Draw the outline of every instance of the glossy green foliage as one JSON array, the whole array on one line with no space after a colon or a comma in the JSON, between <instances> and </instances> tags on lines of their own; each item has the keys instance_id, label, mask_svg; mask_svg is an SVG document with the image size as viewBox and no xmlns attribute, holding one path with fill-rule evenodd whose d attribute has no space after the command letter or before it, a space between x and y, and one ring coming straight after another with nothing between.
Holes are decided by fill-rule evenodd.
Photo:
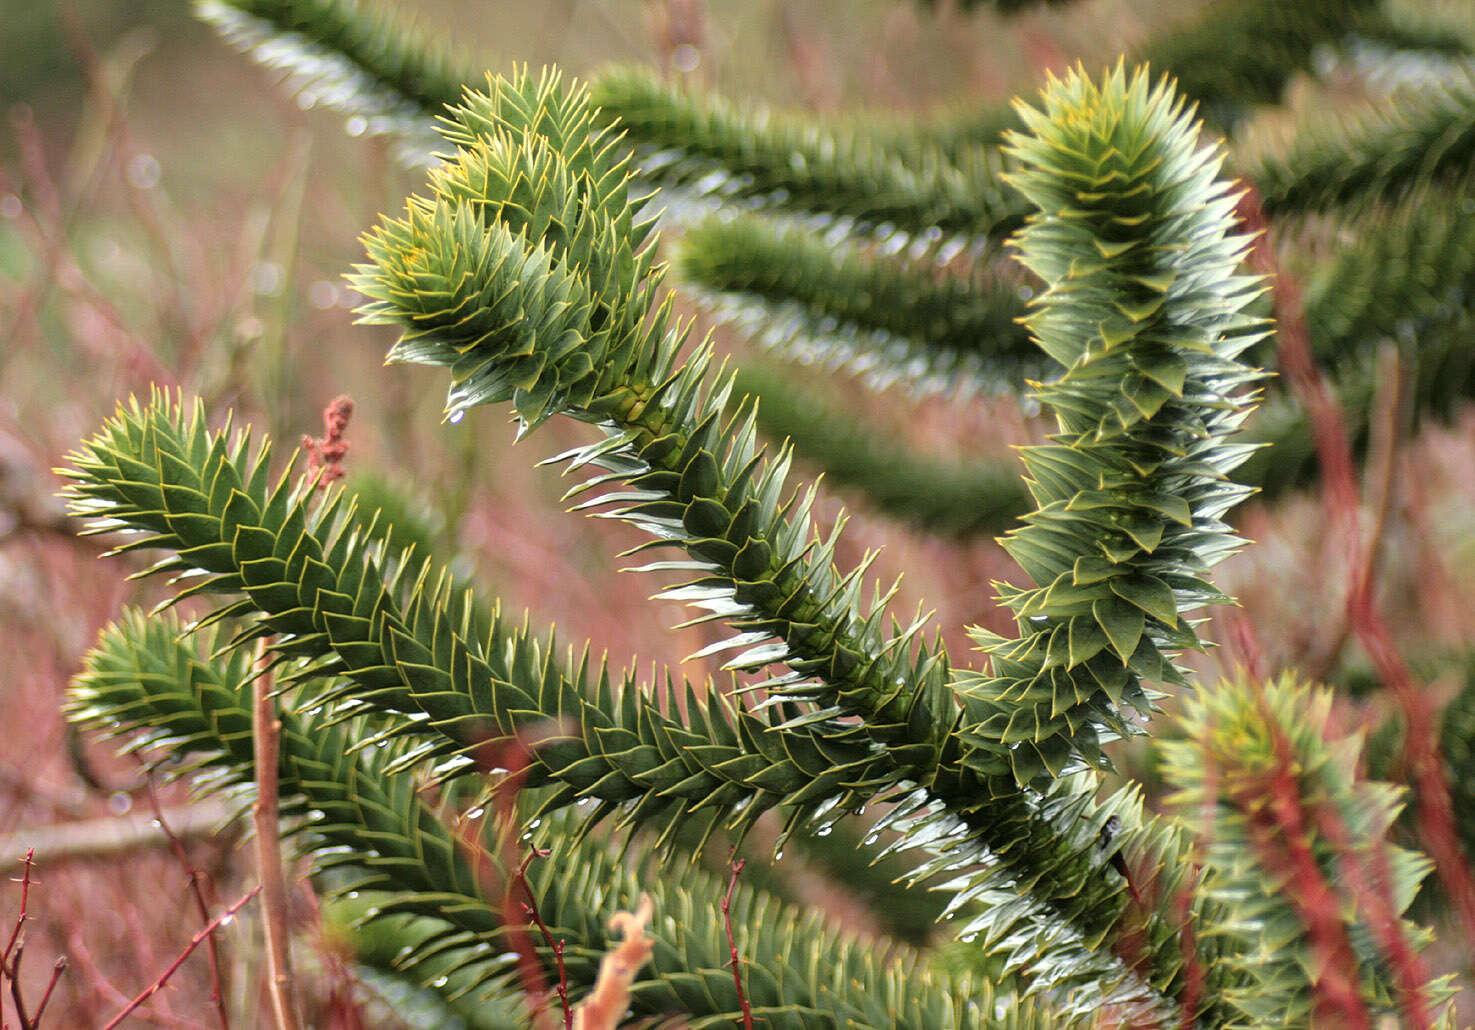
<instances>
[{"instance_id":1,"label":"glossy green foliage","mask_svg":"<svg viewBox=\"0 0 1475 1030\"><path fill-rule=\"evenodd\" d=\"M1468 183L1456 189L1421 189L1397 207L1361 211L1339 230L1340 240L1356 245L1341 247L1333 257L1313 267L1306 277L1304 307L1309 338L1317 358L1334 366L1384 341L1394 341L1412 358L1449 358L1441 337L1466 308L1475 285L1475 184ZM1427 396L1419 408L1447 413L1467 376L1447 381L1448 394Z\"/></svg>"},{"instance_id":2,"label":"glossy green foliage","mask_svg":"<svg viewBox=\"0 0 1475 1030\"><path fill-rule=\"evenodd\" d=\"M521 992L500 899L514 873L494 818L463 817L459 834L421 799L418 780L405 771L414 741L364 748L365 724L333 713L320 692L308 691L299 698L306 712L282 712L280 786L287 811L307 817L288 824L304 852L339 893L382 892L370 920L417 919L410 952L397 960L410 968L427 965L441 976L469 973L475 990L507 997ZM683 1015L692 1027L728 1026L740 1015L720 902L725 885L695 869L655 871L629 867L561 817L548 822L540 835L552 851L528 866L525 895L531 895L554 940L566 942L563 960L574 1002L593 985L601 955L613 945L605 926L615 909L633 909L642 892L650 895L661 918L651 928L656 953L631 992L634 1016ZM889 1027L899 1018L909 1027L1045 1027L1044 1010L1016 999L996 1007L989 987L963 976L934 974L910 951L885 964L868 944L836 935L813 913L803 914L740 885L733 895L732 917L738 946L748 962L745 989L754 1015L774 1027ZM218 787L246 787L252 776L250 685L256 674L249 656L209 657L226 641L212 631L191 638L177 620L150 618L132 611L104 632L72 690L70 716L113 733L147 730L140 740L212 769ZM537 926L519 921L512 926L528 935L550 977L556 976L549 946Z\"/></svg>"},{"instance_id":3,"label":"glossy green foliage","mask_svg":"<svg viewBox=\"0 0 1475 1030\"><path fill-rule=\"evenodd\" d=\"M591 85L595 104L621 125L643 179L662 187L665 200L738 202L801 217L816 217L834 227L926 240L942 236L971 241L1002 237L1018 223L1019 203L1000 183L998 154L982 148L961 150L950 156L926 140L897 135L879 138L870 132L745 109L716 98L694 96L664 82L646 70L628 69L603 73Z\"/></svg>"},{"instance_id":4,"label":"glossy green foliage","mask_svg":"<svg viewBox=\"0 0 1475 1030\"><path fill-rule=\"evenodd\" d=\"M912 845L940 845L922 876L950 870L968 887L961 901L988 896L1008 882L1031 884L1029 900L979 915L965 930L1006 951L1018 967L1042 970L1039 982L1074 991L1081 1012L1113 992L1150 1000L1155 988L1132 983L1132 974L1100 949L1121 912L1122 881L1098 874L1138 831L1141 802L1126 796L1099 808L1082 782L1044 807L1003 769L991 783L957 763L956 702L947 685L947 656L920 640L921 620L885 636L886 596L862 605L862 568L843 575L833 567L834 538L820 539L809 526L814 489L785 497L786 453L765 464L756 442L751 409L727 407L728 384L707 387L705 347L681 366L674 357L680 337L661 317L629 320L635 330L601 335L588 327L587 303L546 299L594 297L582 269L609 263L607 257L560 261L563 223L524 203L515 208L520 224L560 227L554 236L517 235L482 216L505 206L497 195L468 204L438 186L463 182L482 150L474 145L454 158L434 180L435 195L411 201L408 218L383 225L367 242L376 263L361 269L354 282L371 301L368 316L406 327L394 353L424 355L494 381L528 419L506 369L518 369L517 391L559 398L562 361L584 370L579 354L593 353L590 392L563 402L564 413L600 424L606 438L565 456L574 464L605 469L593 485L623 480L626 488L585 504L601 506L685 550L688 561L656 563L648 568L696 575L660 596L698 605L702 621L725 620L738 634L722 645L740 651L727 667L753 673L782 660L788 671L760 682L784 719L777 740L792 748L792 731L855 749L842 765L787 802L812 805L845 786L854 798L895 790L905 801L890 813ZM1137 812L1122 840L1103 848L1097 830L1120 806ZM1165 928L1153 982L1170 983L1182 958ZM555 137L563 147L582 147L577 131L561 125L523 145L543 155ZM523 321L505 322L484 312L487 297L524 312ZM595 236L590 250L612 255L629 244L614 232ZM759 762L744 763L755 784L776 783ZM525 95L534 85L523 78L492 87ZM544 308L565 320L552 335L541 328ZM564 197L551 187L540 203L562 211ZM658 272L628 290L641 303ZM539 263L533 276L516 256L517 247ZM667 800L648 795L636 808L659 808ZM453 405L473 392L460 382L453 389ZM1149 832L1140 843L1151 855L1161 844ZM499 247L498 260L483 260L477 248ZM543 418L555 406L539 404L532 414ZM930 790L908 790L904 781L927 785ZM559 350L543 358L549 338ZM857 780L858 763L873 771ZM574 337L587 332L584 353Z\"/></svg>"},{"instance_id":5,"label":"glossy green foliage","mask_svg":"<svg viewBox=\"0 0 1475 1030\"><path fill-rule=\"evenodd\" d=\"M1116 855L1127 855L1152 878L1178 884L1191 868L1175 829L1144 818L1136 792L1126 790L1098 804L1090 780L1061 781L1043 797L951 766L932 775L932 793L907 787L906 749L878 749L864 740L864 728L785 705L763 712L740 709L716 689L639 684L578 662L558 662L557 646L501 619L477 627L469 598L450 592L447 576L406 556L388 556L339 496L322 501L288 472L271 481L268 450L253 452L248 436L210 433L202 417L157 396L152 406L125 408L74 456L72 510L96 518L99 529L137 534L123 549L157 548L172 552L152 572L192 572L178 596L225 595L206 621L242 620L238 645L271 633L275 652L294 663L288 679L338 678L313 702L376 715L368 741L391 743L405 736L409 748L392 767L428 766L438 782L456 781L479 773L471 755L513 747L523 734L536 735L525 782L554 788L540 804L549 813L585 797L597 802L590 821L616 816L622 826L653 831L652 847L668 846L697 826L699 842L720 827L739 837L764 810L783 805L791 826L808 817L817 823L880 796L894 801L873 832L901 831L893 849L925 848L914 876L945 879L951 908L969 915L958 931L1001 954L1010 970L1042 970L1033 986L1071 996L1069 1010L1085 1014L1107 996L1151 1008L1163 1004L1153 987L1172 990L1184 960L1167 911L1152 916L1151 987L1110 956L1109 943L1123 932L1124 880L1111 868ZM680 694L687 720L670 719ZM1012 903L975 905L1005 895Z\"/></svg>"},{"instance_id":6,"label":"glossy green foliage","mask_svg":"<svg viewBox=\"0 0 1475 1030\"><path fill-rule=\"evenodd\" d=\"M566 455L572 465L604 469L586 487L623 479L628 489L598 496L580 507L604 509L685 550L690 562L655 566L697 575L662 596L704 608L703 620L727 619L739 633L726 646L746 648L727 667L753 671L783 659L791 671L766 683L774 696L821 702L818 720L863 714L868 735L896 746L919 741L892 754L902 765L935 763L947 723L946 656L919 640L920 622L887 639L884 598L863 602L863 568L843 575L833 566L834 539L820 540L809 519L815 492L787 493L787 454L766 462L758 444L750 407L727 405L730 381L705 377L711 351L702 346L683 364L676 358L683 338L652 300L661 272L651 268L623 181L605 198L595 177L570 171L542 178L482 175L483 163L493 157L511 166L534 160L551 169L566 167L559 149L597 149L605 131L586 120L584 105L570 102L568 118L552 110L563 102L527 77L493 83L493 98L469 102L494 106L513 93L544 110L548 134L528 128L519 139L502 128L470 128L475 139L432 178L432 196L411 200L405 219L387 221L366 239L373 264L360 267L354 286L370 299L364 316L404 327L391 358L451 366L451 413L473 404L509 399L529 426L558 411L603 426L606 439ZM538 190L512 200L499 191L535 182Z\"/></svg>"},{"instance_id":7,"label":"glossy green foliage","mask_svg":"<svg viewBox=\"0 0 1475 1030\"><path fill-rule=\"evenodd\" d=\"M536 730L542 741L529 768L529 784L561 786L545 803L551 810L583 796L601 801L596 817L619 811L625 823L653 827L662 838L691 823L741 834L763 811L783 803L796 819L819 808L855 807L900 777L891 758L823 727L778 731L770 715L737 709L720 690L658 684L646 692L633 680L581 662L559 661L557 644L497 616L489 626L476 626L470 598L449 589L449 576L408 556L388 556L341 497L320 504L286 472L273 486L266 474L269 450L251 454L249 437L211 434L202 417L157 397L152 407L124 409L75 456L73 511L101 519L99 526L141 534L125 548L160 548L174 552L152 571L204 573L177 596L225 595L210 619L246 619L242 640L271 633L275 652L308 663L309 675L341 675L332 697L415 719L423 738L414 760L433 764L440 779L476 772L468 753L512 745L520 733ZM661 714L679 696L687 708L685 724ZM399 721L387 731L393 737L405 729Z\"/></svg>"},{"instance_id":8,"label":"glossy green foliage","mask_svg":"<svg viewBox=\"0 0 1475 1030\"><path fill-rule=\"evenodd\" d=\"M1398 201L1429 185L1445 185L1466 179L1475 159L1475 70L1457 64L1430 81L1401 90L1380 107L1340 120L1324 118L1301 131L1285 153L1269 155L1252 171L1267 213L1277 216L1377 201Z\"/></svg>"},{"instance_id":9,"label":"glossy green foliage","mask_svg":"<svg viewBox=\"0 0 1475 1030\"><path fill-rule=\"evenodd\" d=\"M556 410L603 425L606 438L571 455L633 488L609 500L623 515L689 552L674 569L699 575L669 596L696 602L737 628L735 668L758 669L782 657L791 671L767 682L771 698L762 713L737 710L716 692L686 692L687 724L664 717L665 693L553 661L550 646L499 621L484 628L442 575L407 558L384 557L339 498L318 503L286 473L273 483L245 437L211 434L202 418L162 399L123 410L75 456L74 509L146 534L129 546L173 550L156 569L205 572L187 592L235 595L211 617L245 619L245 637L272 632L279 654L341 677L330 699L411 717L421 740L405 761L430 762L441 779L474 772L467 754L536 727L547 737L536 751L529 781L554 786L549 809L586 797L667 839L689 816L739 832L764 809L783 803L797 820L883 796L894 802L878 831L898 830L897 847L923 849L916 876L945 878L964 933L1083 1014L1109 1000L1156 1012L1181 985L1182 950L1166 908L1124 922L1125 882L1112 863L1127 854L1153 877L1176 883L1190 873L1178 832L1143 816L1140 798L1128 790L1099 803L1090 777L1060 781L1041 793L1021 787L1006 767L996 775L962 763L945 657L916 641L917 625L883 639L884 599L859 609L860 572L842 576L832 568L833 541L815 538L806 517L814 492L784 498L784 457L764 465L744 411L724 414L726 387L705 391L703 351L683 367L673 357L680 335L640 306L658 272L636 279L586 271L647 268L631 241L642 231L619 202L621 187L596 176L602 151L566 129L587 109L559 93L556 81L525 77L493 86L507 95L468 100L468 111L508 111L434 179L448 188L369 240L390 256L397 234L416 242L401 255L422 264L419 278L369 269L358 276L379 317L396 318L411 331L398 349L452 364L454 404L497 393L537 420ZM494 160L556 169L550 141L556 138L585 171L547 180L582 192L574 209L560 192L512 175L482 173ZM512 212L520 231L484 214L513 207L496 198L456 199L469 181L530 190ZM1111 950L1126 932L1149 943L1138 969L1124 964ZM542 125L557 111L547 135L526 130L517 149L505 124ZM508 322L486 313L516 295L522 318ZM591 342L602 349L597 372L577 359ZM544 216L545 210L579 213L588 223ZM385 727L386 739L405 732L402 719ZM448 231L448 243L409 234Z\"/></svg>"},{"instance_id":10,"label":"glossy green foliage","mask_svg":"<svg viewBox=\"0 0 1475 1030\"><path fill-rule=\"evenodd\" d=\"M1246 449L1226 441L1246 416L1249 388L1260 374L1236 360L1267 328L1244 310L1262 289L1257 279L1236 273L1247 241L1234 233L1233 196L1216 174L1219 159L1198 146L1196 127L1170 89L1119 69L1100 87L1079 73L1050 84L1042 111L1023 112L1034 135L1014 137L1010 147L1021 168L1012 181L1039 209L1016 240L1022 262L1048 283L1026 322L1041 346L1064 370L1035 393L1059 424L1050 443L1021 451L1037 510L1001 542L1035 584L1031 589L1004 588L1000 598L1016 613L1021 636L1011 640L975 634L992 661L992 675L970 674L958 684L966 698L965 735L970 745L1011 765L1021 781L1059 773L1078 759L1101 763L1100 742L1136 730L1132 718L1152 710L1144 682L1183 682L1170 657L1198 643L1184 613L1222 598L1202 576L1238 543L1219 518L1249 491L1227 480Z\"/></svg>"},{"instance_id":11,"label":"glossy green foliage","mask_svg":"<svg viewBox=\"0 0 1475 1030\"><path fill-rule=\"evenodd\" d=\"M1213 823L1202 830L1212 870L1203 887L1235 910L1235 921L1218 928L1228 944L1221 960L1245 973L1245 987L1228 989L1223 996L1240 1011L1232 1025L1247 1027L1308 1026L1319 1003L1314 973L1326 960L1307 933L1309 920L1330 917L1337 929L1322 928L1318 946L1329 949L1341 944L1357 955L1352 968L1338 964L1343 973L1356 972L1358 1001L1371 1015L1397 1019L1408 999L1399 990L1380 904L1396 915L1407 908L1429 868L1428 861L1385 842L1400 805L1397 789L1363 779L1358 770L1360 739L1333 737L1330 724L1332 695L1288 676L1261 684L1227 681L1186 701L1180 736L1161 743L1166 775L1184 812L1212 813ZM1419 984L1427 1012L1442 995L1447 984ZM1405 922L1391 931L1417 941L1428 936Z\"/></svg>"},{"instance_id":12,"label":"glossy green foliage","mask_svg":"<svg viewBox=\"0 0 1475 1030\"><path fill-rule=\"evenodd\" d=\"M752 216L708 220L687 230L680 239L677 271L690 293L721 319L760 326L755 337L800 360L862 370L878 387L900 382L912 389L1007 391L1044 372L1044 363L1019 320L1024 313L1023 286L980 266L971 277L957 277L931 259L908 261L882 258L836 240Z\"/></svg>"},{"instance_id":13,"label":"glossy green foliage","mask_svg":"<svg viewBox=\"0 0 1475 1030\"><path fill-rule=\"evenodd\" d=\"M765 465L755 442L751 411L726 409L727 386L704 387L705 349L681 367L675 362L673 338L659 317L626 336L590 335L586 345L598 381L587 396L565 404L565 413L603 424L607 439L571 453L572 463L600 465L609 472L594 483L623 479L629 489L593 501L685 550L690 561L673 566L696 577L661 596L697 604L738 632L726 645L743 649L728 667L753 672L781 660L789 671L763 681L771 700L799 703L784 725L835 740L883 745L891 787L904 778L929 785L958 807L970 832L940 863L943 869L1015 849L1006 864L986 863L978 882L992 883L1018 869L1030 870L1043 903L1061 913L1030 915L1037 927L1082 918L1095 927L1085 937L1109 934L1122 884L1109 878L1088 891L1085 878L1111 858L1092 833L1056 835L1038 822L1008 765L991 758L986 787L972 768L954 765L956 702L947 686L947 657L919 640L921 620L885 638L885 596L861 605L862 568L841 576L833 567L834 538L820 540L808 526L814 490L784 499L785 455ZM503 208L497 195L468 206L438 187L433 198L411 201L409 221L389 223L368 240L376 265L362 269L354 282L371 300L370 317L408 327L395 353L443 354L491 381L504 382L507 367L530 368L545 338L557 341L560 361L574 362L581 352L572 325L587 323L577 304L549 305L549 282L570 297L591 296L581 270L605 258L563 263L543 239L480 221L482 213ZM1010 912L981 917L991 943L1017 947L1021 961L1042 962L1050 929L1018 938L1019 918ZM922 842L942 832L949 813L923 794L902 809L913 819L913 837ZM538 276L522 274L517 257L502 265L476 256L488 243L537 256ZM526 313L502 335L483 327L500 321L476 306L481 298L495 298ZM557 395L558 368L518 380L520 390ZM464 181L463 166L480 158L473 148L448 164L432 185ZM566 146L580 146L575 129L561 128L524 144L542 155L555 136ZM568 319L557 334L544 333L536 313L544 305ZM564 225L521 203L516 216L533 225ZM1090 796L1079 790L1060 806L1078 821ZM540 200L555 211L566 202L552 187ZM592 245L612 253L624 244L610 234ZM529 91L530 79L493 84L505 91ZM1078 941L1064 952L1079 967L1083 957ZM1093 968L1092 977L1108 977L1110 964ZM437 214L414 223L417 211ZM471 392L458 383L453 398Z\"/></svg>"},{"instance_id":14,"label":"glossy green foliage","mask_svg":"<svg viewBox=\"0 0 1475 1030\"><path fill-rule=\"evenodd\" d=\"M301 691L307 718L350 728L358 756L329 759L332 733L308 734L323 793L303 805L332 814L304 829L331 850L384 834L388 857L362 884L394 893L392 908L435 923L426 953L483 943L499 929L402 784L415 774L462 798L482 785L489 751L531 747L525 788L560 852L531 870L544 915L596 954L607 909L633 898L636 874L589 843L592 826L616 820L628 846L688 855L720 831L736 842L768 810L819 838L844 812L880 802L859 851L893 854L945 904L944 920L986 967L1048 1005L1049 1012L907 963L889 972L769 901L743 901L735 913L753 1005L774 1025L1058 1025L1099 1014L1210 1026L1227 1024L1266 974L1236 951L1241 915L1231 894L1201 888L1212 878L1181 823L1149 814L1134 786L1101 796L1099 745L1151 707L1146 681L1181 683L1172 654L1196 643L1187 612L1218 597L1203 574L1236 543L1219 519L1243 491L1225 479L1244 451L1229 443L1259 375L1235 359L1264 329L1245 307L1260 287L1235 271L1244 243L1232 233L1230 195L1171 89L1119 71L1098 85L1077 73L1054 85L1012 146L1016 186L1040 211L1018 237L1025 263L1047 285L1027 324L1061 374L1038 391L1059 432L1024 458L1037 511L1007 543L1036 584L1004 591L1019 617L1019 639L983 638L990 671L958 671L917 620L898 625L861 567L836 568L836 537L810 519L817 490L789 486L790 448L764 451L753 400L671 314L644 187L665 177L694 193L771 205L788 214L924 248L998 238L1028 206L1002 189L999 153L955 157L902 134L766 123L627 74L600 80L601 112L583 89L552 74L495 79L454 106L426 190L364 237L369 259L353 275L364 320L399 328L391 359L446 367L450 419L479 404L509 402L527 432L557 414L593 424L600 438L555 459L592 477L570 491L581 509L630 522L675 552L643 567L677 579L662 595L733 631L713 648L763 701L737 700L712 684L644 683L561 652L554 642L480 609L431 563L388 550L343 494L317 495L242 434L209 432L202 413L164 397L124 408L73 456L72 507L169 554L152 571L184 573L178 597L217 597L205 621L232 626L234 647L270 635L282 683ZM712 916L721 885L648 869L641 878L671 880L656 906L673 920L641 991L641 1013L683 1012L694 1026L732 1024L731 977ZM177 749L238 718L175 717L168 706L190 694L153 675L90 694L88 718L181 728ZM851 305L893 273L858 262L841 270L868 283L824 287ZM951 318L969 299L940 287L935 319ZM368 777L384 795L361 814L355 785ZM678 154L653 157L667 132L684 140ZM564 811L585 798L595 803L578 825ZM919 289L916 267L890 299ZM976 326L1003 314L975 309Z\"/></svg>"}]
</instances>

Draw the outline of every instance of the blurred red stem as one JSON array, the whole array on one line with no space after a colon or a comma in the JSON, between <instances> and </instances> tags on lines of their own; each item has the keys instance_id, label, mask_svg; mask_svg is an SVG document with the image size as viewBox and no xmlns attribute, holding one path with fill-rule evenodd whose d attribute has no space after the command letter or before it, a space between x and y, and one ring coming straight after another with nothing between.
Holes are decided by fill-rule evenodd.
<instances>
[{"instance_id":1,"label":"blurred red stem","mask_svg":"<svg viewBox=\"0 0 1475 1030\"><path fill-rule=\"evenodd\" d=\"M492 796L502 850L501 869L516 870L523 864L517 848L518 828L517 800L533 754L520 735L509 738L489 741L477 749L476 758L483 770L506 769L505 777L493 789ZM518 970L524 993L530 1004L532 1026L542 1028L548 1025L548 1015L542 1004L548 993L543 967L522 919L514 917L514 896L520 879L514 875L506 875L501 890L501 918L510 948L518 957ZM485 894L499 873L480 842L468 829L461 837L476 864L477 880ZM532 897L524 882L523 888L530 902Z\"/></svg>"},{"instance_id":2,"label":"blurred red stem","mask_svg":"<svg viewBox=\"0 0 1475 1030\"><path fill-rule=\"evenodd\" d=\"M753 1030L754 1025L749 1002L746 996L739 971L740 961L733 934L730 911L732 895L739 875L745 864L744 859L733 859L731 863L731 876L721 906L730 953L732 974L743 1017L744 1030Z\"/></svg>"},{"instance_id":3,"label":"blurred red stem","mask_svg":"<svg viewBox=\"0 0 1475 1030\"><path fill-rule=\"evenodd\" d=\"M190 942L168 968L101 1029L114 1030L135 1010L164 987L172 976L201 942L213 934L222 923L231 918L257 895L262 890L259 885L250 889L246 894L216 917L205 927L194 935Z\"/></svg>"},{"instance_id":4,"label":"blurred red stem","mask_svg":"<svg viewBox=\"0 0 1475 1030\"><path fill-rule=\"evenodd\" d=\"M1311 973L1316 1002L1314 1022L1357 1030L1371 1027L1371 1019L1362 1002L1356 978L1359 962L1342 925L1340 901L1323 875L1309 840L1310 830L1298 777L1299 766L1290 744L1277 725L1257 681L1252 681L1276 751L1276 765L1258 795L1236 799L1249 818L1249 828L1263 867L1274 876L1284 876L1287 885L1280 893L1296 912L1306 929L1315 961Z\"/></svg>"},{"instance_id":5,"label":"blurred red stem","mask_svg":"<svg viewBox=\"0 0 1475 1030\"><path fill-rule=\"evenodd\" d=\"M266 667L266 646L263 642L258 660L258 673L253 682L253 741L257 798L253 808L257 860L262 892L269 990L277 1030L297 1030L299 1024L296 1015L287 926L287 895L281 855L278 772L280 723L277 719L272 691L272 676Z\"/></svg>"},{"instance_id":6,"label":"blurred red stem","mask_svg":"<svg viewBox=\"0 0 1475 1030\"><path fill-rule=\"evenodd\" d=\"M160 829L166 837L173 852L186 874L187 882L202 921L209 923L209 908L200 885L201 873L190 863L181 841L170 827L158 798L151 775L145 770L145 782L149 803ZM211 983L211 1002L215 1009L222 1030L229 1030L230 1026L222 985L218 947L212 934L206 941Z\"/></svg>"},{"instance_id":7,"label":"blurred red stem","mask_svg":"<svg viewBox=\"0 0 1475 1030\"><path fill-rule=\"evenodd\" d=\"M550 850L533 848L519 867L518 879L527 898L523 905L526 916L532 919L541 932L555 959L558 975L556 990L564 1017L565 1030L573 1027L573 1013L569 1003L566 966L564 960L565 941L561 939L556 942L540 914L535 896L527 879L526 871L534 859L548 857Z\"/></svg>"},{"instance_id":8,"label":"blurred red stem","mask_svg":"<svg viewBox=\"0 0 1475 1030\"><path fill-rule=\"evenodd\" d=\"M1279 271L1273 253L1262 236L1249 257L1256 270L1275 276L1276 311L1279 324L1278 343L1281 368L1309 411L1322 474L1325 501L1331 523L1340 528L1353 576L1346 609L1352 630L1401 709L1407 725L1403 758L1416 792L1423 841L1469 937L1475 937L1475 880L1456 837L1452 804L1440 754L1436 722L1429 700L1417 686L1372 598L1375 551L1362 554L1357 516L1359 500L1354 478L1351 446L1340 409L1313 360L1296 281ZM1256 192L1251 188L1240 201L1240 212L1249 230L1263 232L1268 225Z\"/></svg>"},{"instance_id":9,"label":"blurred red stem","mask_svg":"<svg viewBox=\"0 0 1475 1030\"><path fill-rule=\"evenodd\" d=\"M15 926L3 952L0 956L0 965L8 965L10 961L12 952L20 935L27 916L27 908L29 891L31 883L31 873L34 857L34 848L29 848L23 859L23 874L21 880L21 892L19 910Z\"/></svg>"}]
</instances>

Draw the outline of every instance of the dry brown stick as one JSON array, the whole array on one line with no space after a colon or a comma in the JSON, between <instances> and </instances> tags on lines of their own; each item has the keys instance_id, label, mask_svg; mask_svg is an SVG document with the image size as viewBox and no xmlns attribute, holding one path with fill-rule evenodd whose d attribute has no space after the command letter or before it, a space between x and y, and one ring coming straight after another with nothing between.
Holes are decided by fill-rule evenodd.
<instances>
[{"instance_id":1,"label":"dry brown stick","mask_svg":"<svg viewBox=\"0 0 1475 1030\"><path fill-rule=\"evenodd\" d=\"M0 856L21 853L32 847L52 865L69 860L93 858L162 847L169 843L162 828L153 824L150 818L137 816L129 818L107 817L80 821L55 823L15 831L0 837ZM214 836L230 818L233 810L221 803L195 803L170 807L164 810L172 830L181 840Z\"/></svg>"},{"instance_id":2,"label":"dry brown stick","mask_svg":"<svg viewBox=\"0 0 1475 1030\"><path fill-rule=\"evenodd\" d=\"M273 678L267 666L266 644L263 640L258 657L258 672L253 684L253 750L257 799L253 807L257 860L261 889L270 994L277 1030L299 1030L287 932L287 895L281 855L278 794L279 729L272 690Z\"/></svg>"}]
</instances>

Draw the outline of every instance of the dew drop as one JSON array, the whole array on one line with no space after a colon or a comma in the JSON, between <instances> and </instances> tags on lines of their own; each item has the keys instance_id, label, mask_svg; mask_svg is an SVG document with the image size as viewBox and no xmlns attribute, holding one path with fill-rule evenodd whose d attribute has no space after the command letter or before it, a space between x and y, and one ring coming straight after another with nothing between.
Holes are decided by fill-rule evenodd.
<instances>
[{"instance_id":1,"label":"dew drop","mask_svg":"<svg viewBox=\"0 0 1475 1030\"><path fill-rule=\"evenodd\" d=\"M458 424L462 422L465 415L464 410L458 410L453 412L449 415L448 420L451 424Z\"/></svg>"},{"instance_id":2,"label":"dew drop","mask_svg":"<svg viewBox=\"0 0 1475 1030\"><path fill-rule=\"evenodd\" d=\"M161 178L161 167L157 159L151 154L144 153L135 155L128 161L125 172L128 182L137 189L151 189L158 185Z\"/></svg>"},{"instance_id":3,"label":"dew drop","mask_svg":"<svg viewBox=\"0 0 1475 1030\"><path fill-rule=\"evenodd\" d=\"M133 803L132 799L126 792L118 791L110 795L108 801L108 808L114 815L123 815L131 810Z\"/></svg>"},{"instance_id":4,"label":"dew drop","mask_svg":"<svg viewBox=\"0 0 1475 1030\"><path fill-rule=\"evenodd\" d=\"M866 836L863 843L868 846L875 845L879 840L879 835L874 833L873 833Z\"/></svg>"},{"instance_id":5,"label":"dew drop","mask_svg":"<svg viewBox=\"0 0 1475 1030\"><path fill-rule=\"evenodd\" d=\"M784 853L781 849L775 853L773 859L774 862L778 862L783 859Z\"/></svg>"},{"instance_id":6,"label":"dew drop","mask_svg":"<svg viewBox=\"0 0 1475 1030\"><path fill-rule=\"evenodd\" d=\"M327 310L334 307L338 302L338 290L335 284L327 280L318 279L310 285L308 292L308 298L311 305L318 310Z\"/></svg>"},{"instance_id":7,"label":"dew drop","mask_svg":"<svg viewBox=\"0 0 1475 1030\"><path fill-rule=\"evenodd\" d=\"M264 296L278 296L282 291L285 281L285 272L279 263L267 261L258 263L252 270L250 276L250 284L252 289L256 294Z\"/></svg>"},{"instance_id":8,"label":"dew drop","mask_svg":"<svg viewBox=\"0 0 1475 1030\"><path fill-rule=\"evenodd\" d=\"M235 915L227 913L219 918L217 921L217 925L221 927L229 926L234 921Z\"/></svg>"},{"instance_id":9,"label":"dew drop","mask_svg":"<svg viewBox=\"0 0 1475 1030\"><path fill-rule=\"evenodd\" d=\"M672 65L678 70L684 73L689 73L695 70L701 63L701 54L698 48L688 43L683 43L675 47L671 56Z\"/></svg>"}]
</instances>

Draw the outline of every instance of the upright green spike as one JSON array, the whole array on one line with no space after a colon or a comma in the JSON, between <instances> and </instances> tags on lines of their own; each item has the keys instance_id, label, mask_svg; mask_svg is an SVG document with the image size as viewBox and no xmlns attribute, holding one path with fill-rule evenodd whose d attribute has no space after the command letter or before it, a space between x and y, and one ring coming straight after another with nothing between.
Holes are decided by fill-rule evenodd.
<instances>
[{"instance_id":1,"label":"upright green spike","mask_svg":"<svg viewBox=\"0 0 1475 1030\"><path fill-rule=\"evenodd\" d=\"M1020 168L1009 179L1038 209L1014 241L1022 262L1048 284L1025 320L1037 343L1062 369L1034 393L1057 422L1049 443L1020 452L1037 509L1000 542L1035 584L1032 588L1001 587L1001 599L1016 613L1020 636L1011 640L975 637L992 662L992 674L959 673L955 681L965 699L964 738L984 767L1008 766L1021 782L1059 773L1081 760L1099 766L1103 741L1136 731L1135 719L1153 710L1148 682L1180 682L1171 656L1198 641L1184 614L1219 596L1201 576L1237 543L1220 516L1247 492L1226 479L1244 453L1226 442L1249 410L1258 373L1235 359L1268 329L1245 310L1263 287L1236 269L1249 241L1235 232L1232 186L1216 178L1220 156L1200 146L1191 113L1166 80L1154 85L1144 70L1128 76L1120 65L1098 85L1078 70L1048 84L1042 110L1020 107L1031 134L1011 134L1007 150Z\"/></svg>"}]
</instances>

